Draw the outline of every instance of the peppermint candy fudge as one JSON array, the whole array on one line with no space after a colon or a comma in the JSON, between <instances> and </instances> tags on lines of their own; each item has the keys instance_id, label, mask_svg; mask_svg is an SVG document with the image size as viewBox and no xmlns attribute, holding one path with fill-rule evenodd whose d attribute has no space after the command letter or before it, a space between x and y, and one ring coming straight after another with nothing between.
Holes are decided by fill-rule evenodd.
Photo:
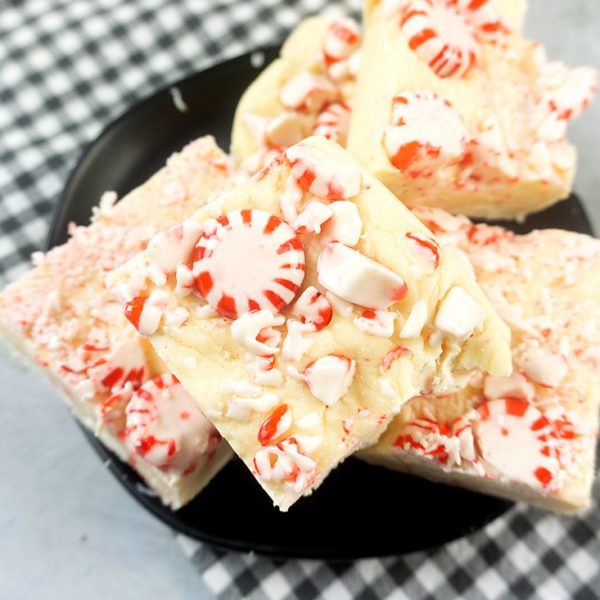
<instances>
[{"instance_id":1,"label":"peppermint candy fudge","mask_svg":"<svg viewBox=\"0 0 600 600\"><path fill-rule=\"evenodd\" d=\"M375 443L404 402L420 393L445 393L465 385L471 372L480 369L501 377L511 373L510 332L492 308L462 260L452 251L444 251L427 228L337 143L314 136L288 149L255 176L222 196L173 229L152 238L146 251L109 275L107 284L124 305L127 317L148 340L282 511L318 486L332 468L357 449Z\"/></svg>"},{"instance_id":2,"label":"peppermint candy fudge","mask_svg":"<svg viewBox=\"0 0 600 600\"><path fill-rule=\"evenodd\" d=\"M517 218L540 210L569 195L575 170L576 154L566 137L567 121L580 115L588 105L597 87L597 72L587 67L569 69L559 62L548 61L542 45L523 39L522 24L526 3L522 0L389 0L367 2L365 37L347 148L408 206L425 205L475 217L492 218Z\"/></svg>"},{"instance_id":3,"label":"peppermint candy fudge","mask_svg":"<svg viewBox=\"0 0 600 600\"><path fill-rule=\"evenodd\" d=\"M149 238L165 227L177 222L228 185L232 176L229 161L208 136L193 142L169 159L165 167L115 205L116 195L107 192L88 227L71 225L69 242L34 257L35 268L0 293L0 331L21 355L39 365L61 391L76 417L122 460L130 462L167 505L177 509L194 497L231 456L230 450L182 386L153 352L151 347L124 318L121 308L112 298L103 283L108 272L146 247Z\"/></svg>"},{"instance_id":4,"label":"peppermint candy fudge","mask_svg":"<svg viewBox=\"0 0 600 600\"><path fill-rule=\"evenodd\" d=\"M591 500L600 392L600 242L587 236L559 230L545 230L519 236L501 228L472 224L468 219L425 208L415 212L435 232L445 248L457 248L470 258L479 282L500 314L511 327L514 368L511 377L498 377L482 374L473 377L468 387L457 394L443 397L427 396L414 399L407 403L377 445L364 452L363 457L370 462L510 499L523 501L562 512L574 512L588 507Z\"/></svg>"},{"instance_id":5,"label":"peppermint candy fudge","mask_svg":"<svg viewBox=\"0 0 600 600\"><path fill-rule=\"evenodd\" d=\"M280 57L268 66L243 94L236 111L232 133L232 155L249 173L255 173L283 150L312 134L321 135L345 145L350 119L350 104L354 91L360 56L361 31L354 19L342 16L323 15L307 18L299 24L283 45Z\"/></svg>"}]
</instances>

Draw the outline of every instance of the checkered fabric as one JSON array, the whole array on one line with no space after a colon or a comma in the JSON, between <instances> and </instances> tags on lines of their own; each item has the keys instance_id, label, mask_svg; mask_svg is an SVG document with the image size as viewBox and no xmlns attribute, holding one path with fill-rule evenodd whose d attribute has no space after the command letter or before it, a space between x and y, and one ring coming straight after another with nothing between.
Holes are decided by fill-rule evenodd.
<instances>
[{"instance_id":1,"label":"checkered fabric","mask_svg":"<svg viewBox=\"0 0 600 600\"><path fill-rule=\"evenodd\" d=\"M136 100L181 77L252 48L279 41L300 18L323 9L326 0L303 0L291 3L278 0L30 0L0 0L0 286L26 269L30 253L43 247L51 215L68 174L84 147L114 118ZM212 592L222 598L427 598L594 598L600 593L600 509L580 518L562 518L519 506L478 533L437 550L400 557L334 564L317 561L274 561L251 555L219 552L178 535L179 542ZM351 0L344 8L357 12L360 0ZM401 534L401 514L397 522Z\"/></svg>"}]
</instances>

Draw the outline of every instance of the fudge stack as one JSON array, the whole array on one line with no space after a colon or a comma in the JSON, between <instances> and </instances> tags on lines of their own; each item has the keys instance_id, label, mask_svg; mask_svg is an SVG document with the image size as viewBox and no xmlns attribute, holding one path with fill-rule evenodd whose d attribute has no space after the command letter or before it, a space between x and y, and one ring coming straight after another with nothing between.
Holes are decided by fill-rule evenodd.
<instances>
[{"instance_id":1,"label":"fudge stack","mask_svg":"<svg viewBox=\"0 0 600 600\"><path fill-rule=\"evenodd\" d=\"M130 462L171 508L178 509L198 493L235 453L281 511L313 491L341 461L353 454L366 461L440 481L565 512L579 511L590 505L600 391L600 241L556 228L520 236L498 226L472 223L467 217L520 219L569 195L575 169L575 151L566 138L566 123L586 109L596 88L596 72L586 67L571 69L547 59L541 46L522 37L525 3L519 0L389 0L365 2L364 31L352 19L338 15L315 16L301 23L282 47L281 56L266 68L241 98L234 119L230 159L208 137L197 140L169 159L161 171L120 201L106 194L88 227L74 227L68 243L36 258L35 268L0 294L0 328L9 340L57 382L77 418L121 458Z\"/></svg>"}]
</instances>

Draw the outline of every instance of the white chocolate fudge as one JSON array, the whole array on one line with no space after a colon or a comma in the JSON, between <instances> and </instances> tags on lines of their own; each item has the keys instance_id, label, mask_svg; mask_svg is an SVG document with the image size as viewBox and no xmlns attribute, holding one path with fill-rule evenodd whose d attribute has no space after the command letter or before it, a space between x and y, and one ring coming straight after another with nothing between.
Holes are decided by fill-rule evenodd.
<instances>
[{"instance_id":1,"label":"white chocolate fudge","mask_svg":"<svg viewBox=\"0 0 600 600\"><path fill-rule=\"evenodd\" d=\"M173 155L159 172L116 204L116 194L106 193L89 226L72 226L68 243L35 257L35 268L0 293L0 332L26 357L38 364L63 394L76 417L122 460L130 462L167 505L177 509L194 497L231 456L231 451L199 409L154 353L151 347L124 318L121 308L113 299L103 283L107 273L146 247L149 238L162 229L179 221L229 184L232 174L229 161L210 138L202 138L187 145L180 153Z\"/></svg>"},{"instance_id":2,"label":"white chocolate fudge","mask_svg":"<svg viewBox=\"0 0 600 600\"><path fill-rule=\"evenodd\" d=\"M600 242L587 236L558 230L544 230L518 236L500 228L473 224L465 218L453 217L436 209L419 209L416 214L437 233L445 248L455 247L470 258L479 282L500 314L511 327L514 365L513 375L502 378L480 374L460 393L446 397L419 397L407 403L377 444L362 455L368 461L429 478L514 500L519 500L562 512L573 512L587 508L591 502L600 390Z\"/></svg>"},{"instance_id":3,"label":"white chocolate fudge","mask_svg":"<svg viewBox=\"0 0 600 600\"><path fill-rule=\"evenodd\" d=\"M321 135L345 145L350 119L350 100L353 95L360 56L361 33L357 24L350 18L338 16L316 16L305 19L298 25L284 44L279 58L269 65L249 87L241 98L236 111L232 133L232 155L248 172L255 173L283 150L312 134Z\"/></svg>"},{"instance_id":4,"label":"white chocolate fudge","mask_svg":"<svg viewBox=\"0 0 600 600\"><path fill-rule=\"evenodd\" d=\"M577 155L565 136L567 121L580 115L590 102L597 85L597 73L589 67L570 69L558 62L547 61L542 45L523 39L522 28L525 0L486 0L479 2L440 0L389 0L366 3L366 25L347 148L407 206L424 205L481 218L518 218L544 208L570 195Z\"/></svg>"},{"instance_id":5,"label":"white chocolate fudge","mask_svg":"<svg viewBox=\"0 0 600 600\"><path fill-rule=\"evenodd\" d=\"M148 250L110 274L106 283L125 306L126 315L155 349L282 511L318 486L332 468L357 449L375 443L404 402L425 390L443 393L463 387L472 371L481 369L501 377L511 373L509 330L492 308L459 256L441 249L431 232L336 143L314 136L288 149L265 169L149 243Z\"/></svg>"}]
</instances>

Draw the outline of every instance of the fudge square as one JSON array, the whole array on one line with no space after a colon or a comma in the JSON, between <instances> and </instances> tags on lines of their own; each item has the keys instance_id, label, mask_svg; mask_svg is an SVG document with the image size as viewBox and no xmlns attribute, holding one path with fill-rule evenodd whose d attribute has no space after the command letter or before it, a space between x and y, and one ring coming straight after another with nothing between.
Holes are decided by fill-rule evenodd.
<instances>
[{"instance_id":1,"label":"fudge square","mask_svg":"<svg viewBox=\"0 0 600 600\"><path fill-rule=\"evenodd\" d=\"M542 45L523 39L522 24L526 4L523 0L404 0L366 3L366 27L347 148L408 206L425 205L475 217L492 218L516 218L538 211L569 195L576 166L576 154L566 137L567 121L580 115L589 103L597 86L597 73L587 66L569 70L561 63L547 60Z\"/></svg>"},{"instance_id":2,"label":"fudge square","mask_svg":"<svg viewBox=\"0 0 600 600\"><path fill-rule=\"evenodd\" d=\"M351 100L353 96L360 56L361 32L355 20L342 16L320 15L306 18L295 28L283 45L279 58L272 62L245 91L237 107L232 132L232 153L234 158L247 171L253 174L268 163L277 154L311 134L324 136L345 146L350 119Z\"/></svg>"},{"instance_id":3,"label":"fudge square","mask_svg":"<svg viewBox=\"0 0 600 600\"><path fill-rule=\"evenodd\" d=\"M104 285L106 274L145 248L149 238L164 228L174 224L231 183L233 173L226 155L217 147L212 138L206 137L194 141L168 159L167 164L147 181L115 204L116 194L105 195L89 226L71 226L69 242L35 258L36 267L0 293L0 334L25 358L38 365L62 393L75 416L122 460L130 463L159 495L164 503L176 509L192 499L231 456L231 451L183 388L153 352L151 347L128 322Z\"/></svg>"},{"instance_id":4,"label":"fudge square","mask_svg":"<svg viewBox=\"0 0 600 600\"><path fill-rule=\"evenodd\" d=\"M374 463L513 500L520 500L562 512L573 512L589 507L593 480L600 390L600 242L587 236L559 230L541 230L520 237L500 228L472 224L465 218L457 218L437 210L423 209L416 212L444 243L461 249L470 257L480 283L497 310L511 327L514 367L512 376L503 378L481 374L473 378L468 387L449 397L419 397L408 402L376 446L365 451L363 458Z\"/></svg>"},{"instance_id":5,"label":"fudge square","mask_svg":"<svg viewBox=\"0 0 600 600\"><path fill-rule=\"evenodd\" d=\"M375 443L404 402L422 392L442 393L462 387L475 368L503 377L511 372L510 331L493 309L459 256L441 249L431 232L339 145L324 138L312 137L289 149L264 170L205 207L175 229L151 240L147 250L110 275L107 283L140 333L148 337L154 348L282 511L318 486L335 465L361 447Z\"/></svg>"}]
</instances>

